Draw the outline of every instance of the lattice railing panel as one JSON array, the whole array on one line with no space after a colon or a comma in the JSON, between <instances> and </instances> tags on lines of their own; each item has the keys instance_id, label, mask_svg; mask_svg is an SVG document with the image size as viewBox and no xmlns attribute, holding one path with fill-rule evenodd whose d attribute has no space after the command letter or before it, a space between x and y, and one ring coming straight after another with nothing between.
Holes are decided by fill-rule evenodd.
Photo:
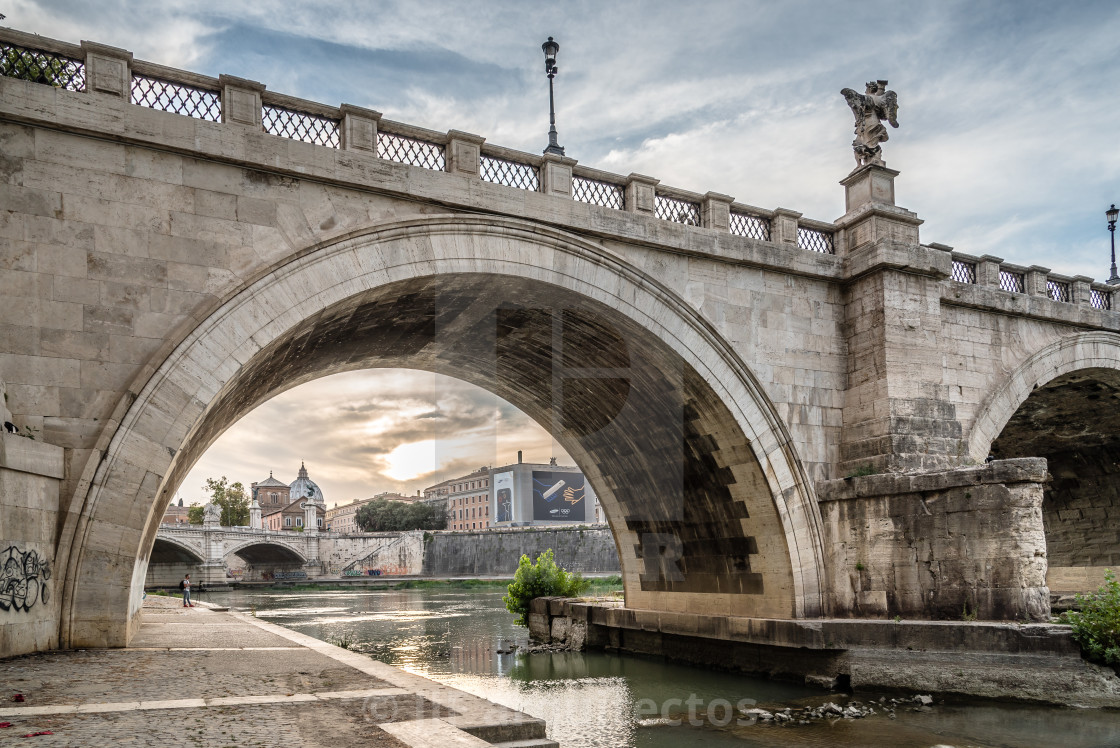
<instances>
[{"instance_id":1,"label":"lattice railing panel","mask_svg":"<svg viewBox=\"0 0 1120 748\"><path fill-rule=\"evenodd\" d=\"M734 235L752 238L766 241L770 240L770 231L771 227L770 220L767 218L746 213L730 212L730 233Z\"/></svg>"},{"instance_id":2,"label":"lattice railing panel","mask_svg":"<svg viewBox=\"0 0 1120 748\"><path fill-rule=\"evenodd\" d=\"M66 90L80 92L85 90L86 86L84 62L64 55L22 47L10 43L0 42L0 76L9 77L62 88Z\"/></svg>"},{"instance_id":3,"label":"lattice railing panel","mask_svg":"<svg viewBox=\"0 0 1120 748\"><path fill-rule=\"evenodd\" d=\"M961 283L972 284L976 284L976 274L977 268L976 263L965 262L953 259L952 266L951 276L953 280Z\"/></svg>"},{"instance_id":4,"label":"lattice railing panel","mask_svg":"<svg viewBox=\"0 0 1120 748\"><path fill-rule=\"evenodd\" d=\"M480 158L480 177L486 181L529 191L539 191L540 181L538 168L532 165L484 155Z\"/></svg>"},{"instance_id":5,"label":"lattice railing panel","mask_svg":"<svg viewBox=\"0 0 1120 748\"><path fill-rule=\"evenodd\" d=\"M694 226L700 226L700 204L659 194L655 200L655 216L663 220Z\"/></svg>"},{"instance_id":6,"label":"lattice railing panel","mask_svg":"<svg viewBox=\"0 0 1120 748\"><path fill-rule=\"evenodd\" d=\"M1025 281L1024 274L1008 271L1000 270L999 278L1000 282L1000 289L1014 293L1023 293L1025 290Z\"/></svg>"},{"instance_id":7,"label":"lattice railing panel","mask_svg":"<svg viewBox=\"0 0 1120 748\"><path fill-rule=\"evenodd\" d=\"M200 88L183 83L134 74L132 80L131 103L138 105L214 122L221 122L221 96L219 92Z\"/></svg>"},{"instance_id":8,"label":"lattice railing panel","mask_svg":"<svg viewBox=\"0 0 1120 748\"><path fill-rule=\"evenodd\" d=\"M832 234L814 229L798 227L797 236L797 242L799 247L807 250L830 254L835 254L835 249Z\"/></svg>"},{"instance_id":9,"label":"lattice railing panel","mask_svg":"<svg viewBox=\"0 0 1120 748\"><path fill-rule=\"evenodd\" d=\"M1049 297L1053 300L1067 303L1071 301L1071 288L1070 283L1048 280L1047 283L1047 292Z\"/></svg>"},{"instance_id":10,"label":"lattice railing panel","mask_svg":"<svg viewBox=\"0 0 1120 748\"><path fill-rule=\"evenodd\" d=\"M377 152L379 157L385 159L439 171L445 170L445 149L443 145L391 133L378 132Z\"/></svg>"},{"instance_id":11,"label":"lattice railing panel","mask_svg":"<svg viewBox=\"0 0 1120 748\"><path fill-rule=\"evenodd\" d=\"M572 181L573 198L577 201L598 205L619 210L623 210L625 206L625 188L621 185L575 176Z\"/></svg>"},{"instance_id":12,"label":"lattice railing panel","mask_svg":"<svg viewBox=\"0 0 1120 748\"><path fill-rule=\"evenodd\" d=\"M1090 303L1092 307L1101 310L1112 310L1112 293L1095 289L1090 289Z\"/></svg>"},{"instance_id":13,"label":"lattice railing panel","mask_svg":"<svg viewBox=\"0 0 1120 748\"><path fill-rule=\"evenodd\" d=\"M275 135L314 144L336 148L340 147L339 121L330 118L280 107L265 105L262 109L262 122L265 131Z\"/></svg>"}]
</instances>

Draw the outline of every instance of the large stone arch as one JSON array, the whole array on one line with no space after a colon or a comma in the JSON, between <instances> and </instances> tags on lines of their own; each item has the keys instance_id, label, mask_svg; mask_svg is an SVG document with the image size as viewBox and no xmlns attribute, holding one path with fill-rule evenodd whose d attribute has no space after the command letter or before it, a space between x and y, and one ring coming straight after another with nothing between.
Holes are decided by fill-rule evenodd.
<instances>
[{"instance_id":1,"label":"large stone arch","mask_svg":"<svg viewBox=\"0 0 1120 748\"><path fill-rule=\"evenodd\" d=\"M977 460L990 453L998 458L1046 457L1050 478L1043 491L1042 514L1046 536L1049 586L1060 593L1094 589L1103 579L1104 569L1120 563L1120 429L1120 335L1102 332L1083 332L1065 337L1034 354L988 399L969 440L970 455Z\"/></svg>"},{"instance_id":2,"label":"large stone arch","mask_svg":"<svg viewBox=\"0 0 1120 748\"><path fill-rule=\"evenodd\" d=\"M424 217L372 228L311 249L256 280L201 320L154 369L122 417L89 484L69 561L61 639L70 646L124 645L137 623L139 583L158 524L158 511L195 460L231 422L280 391L329 373L373 366L407 366L442 371L493 390L548 426L595 484L618 544L629 606L652 609L776 617L816 616L822 613L820 515L789 434L757 381L737 354L697 312L660 283L591 242L550 228L510 219L459 215ZM487 304L506 303L493 335L527 346L513 366L445 348L418 348L417 340L445 321L451 331L471 324L474 299L485 317ZM554 344L540 361L537 338L556 325L573 331L573 348L590 356L591 367L565 360ZM563 379L563 411L542 402L537 374L557 365L581 374ZM642 422L644 408L658 412L660 421ZM380 350L375 361L361 351Z\"/></svg>"}]
</instances>

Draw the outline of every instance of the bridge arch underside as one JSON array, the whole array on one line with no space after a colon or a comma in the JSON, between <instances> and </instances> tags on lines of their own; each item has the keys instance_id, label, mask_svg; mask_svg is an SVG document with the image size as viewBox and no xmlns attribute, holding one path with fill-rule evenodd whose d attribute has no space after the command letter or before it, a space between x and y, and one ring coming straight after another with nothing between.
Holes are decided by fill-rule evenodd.
<instances>
[{"instance_id":1,"label":"bridge arch underside","mask_svg":"<svg viewBox=\"0 0 1120 748\"><path fill-rule=\"evenodd\" d=\"M1084 368L1063 374L1035 387L1008 421L991 446L991 453L998 459L1017 457L1046 457L1051 481L1044 487L1043 512L1049 570L1048 583L1053 591L1076 591L1097 587L1103 580L1104 568L1120 565L1120 368Z\"/></svg>"},{"instance_id":2,"label":"bridge arch underside","mask_svg":"<svg viewBox=\"0 0 1120 748\"><path fill-rule=\"evenodd\" d=\"M226 558L235 557L257 568L263 567L267 568L305 564L307 559L296 551L282 544L265 542L250 544L236 548L226 554Z\"/></svg>"},{"instance_id":3,"label":"bridge arch underside","mask_svg":"<svg viewBox=\"0 0 1120 748\"><path fill-rule=\"evenodd\" d=\"M418 219L352 236L284 265L225 303L174 349L132 404L90 489L91 516L138 517L142 505L147 519L124 530L134 534L136 564L144 565L160 520L154 507L164 505L197 459L229 425L277 393L320 377L361 368L398 367L437 372L471 382L507 400L550 431L584 471L597 493L618 545L628 606L643 609L767 617L815 616L822 614L820 516L785 427L749 371L704 320L657 281L583 240L540 226L510 220L458 216ZM90 631L76 593L63 626L69 646L88 645L88 638L121 642L138 623L136 594L109 610L125 620ZM72 575L76 590L105 571L83 546ZM116 534L114 563L124 566L128 543Z\"/></svg>"},{"instance_id":4,"label":"bridge arch underside","mask_svg":"<svg viewBox=\"0 0 1120 748\"><path fill-rule=\"evenodd\" d=\"M181 544L161 538L155 538L149 558L149 564L202 564L205 560L197 550Z\"/></svg>"}]
</instances>

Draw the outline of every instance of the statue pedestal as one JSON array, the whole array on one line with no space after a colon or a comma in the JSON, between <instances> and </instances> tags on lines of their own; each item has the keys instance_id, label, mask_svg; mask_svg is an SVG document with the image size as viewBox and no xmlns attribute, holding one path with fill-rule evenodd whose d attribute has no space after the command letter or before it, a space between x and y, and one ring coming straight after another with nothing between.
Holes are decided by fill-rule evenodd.
<instances>
[{"instance_id":1,"label":"statue pedestal","mask_svg":"<svg viewBox=\"0 0 1120 748\"><path fill-rule=\"evenodd\" d=\"M894 179L901 173L881 165L870 164L857 169L840 182L845 188L845 211L849 214L867 203L879 203L889 205L895 205Z\"/></svg>"},{"instance_id":2,"label":"statue pedestal","mask_svg":"<svg viewBox=\"0 0 1120 748\"><path fill-rule=\"evenodd\" d=\"M918 228L922 222L915 213L895 205L894 179L901 173L878 164L870 164L857 169L840 182L845 188L846 214L834 222L843 232L843 245L847 254L858 248L884 239L909 245L917 245L919 241Z\"/></svg>"}]
</instances>

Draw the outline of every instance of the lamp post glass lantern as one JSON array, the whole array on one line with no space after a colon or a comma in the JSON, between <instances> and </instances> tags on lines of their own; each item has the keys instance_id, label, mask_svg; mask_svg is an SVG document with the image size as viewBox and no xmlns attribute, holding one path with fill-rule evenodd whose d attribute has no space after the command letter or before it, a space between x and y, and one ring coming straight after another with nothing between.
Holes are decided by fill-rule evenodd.
<instances>
[{"instance_id":1,"label":"lamp post glass lantern","mask_svg":"<svg viewBox=\"0 0 1120 748\"><path fill-rule=\"evenodd\" d=\"M550 106L550 118L549 143L543 153L564 156L564 148L557 143L557 131L555 125L555 114L553 80L558 71L556 64L556 58L560 45L550 36L546 42L541 45L545 56L545 69L549 82Z\"/></svg>"},{"instance_id":2,"label":"lamp post glass lantern","mask_svg":"<svg viewBox=\"0 0 1120 748\"><path fill-rule=\"evenodd\" d=\"M1117 268L1115 254L1115 233L1117 220L1120 215L1120 211L1113 203L1106 213L1110 234L1111 248L1111 275L1107 282L1110 285L1120 285L1120 277L1117 273Z\"/></svg>"}]
</instances>

